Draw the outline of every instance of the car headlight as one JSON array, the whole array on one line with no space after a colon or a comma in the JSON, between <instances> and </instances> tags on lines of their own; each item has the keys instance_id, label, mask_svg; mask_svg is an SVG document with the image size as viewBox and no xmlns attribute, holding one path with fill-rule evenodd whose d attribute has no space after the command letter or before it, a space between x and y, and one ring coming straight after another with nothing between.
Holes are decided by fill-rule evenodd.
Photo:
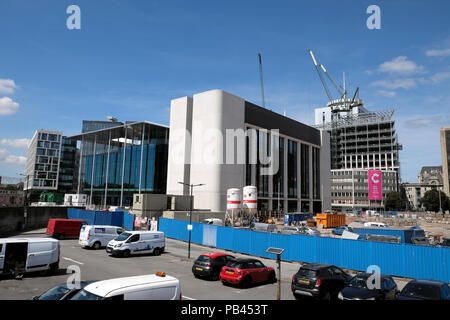
<instances>
[{"instance_id":1,"label":"car headlight","mask_svg":"<svg viewBox=\"0 0 450 320\"><path fill-rule=\"evenodd\" d=\"M117 244L116 247L120 247L124 244L121 243L119 244Z\"/></svg>"},{"instance_id":2,"label":"car headlight","mask_svg":"<svg viewBox=\"0 0 450 320\"><path fill-rule=\"evenodd\" d=\"M338 299L343 300L343 296L341 292L339 292L338 297Z\"/></svg>"}]
</instances>

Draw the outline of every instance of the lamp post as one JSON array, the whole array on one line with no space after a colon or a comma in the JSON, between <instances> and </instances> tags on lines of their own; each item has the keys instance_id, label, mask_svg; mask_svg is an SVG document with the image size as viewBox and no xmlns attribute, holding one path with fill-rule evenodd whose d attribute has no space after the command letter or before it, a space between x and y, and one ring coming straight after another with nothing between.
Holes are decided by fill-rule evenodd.
<instances>
[{"instance_id":1,"label":"lamp post","mask_svg":"<svg viewBox=\"0 0 450 320\"><path fill-rule=\"evenodd\" d=\"M203 184L199 184L193 185L195 184L189 184L182 182L178 182L178 183L189 187L190 205L189 218L189 222L188 229L189 233L188 250L188 260L190 257L191 240L192 222L192 208L193 210L192 196L193 188L195 187L205 185Z\"/></svg>"},{"instance_id":2,"label":"lamp post","mask_svg":"<svg viewBox=\"0 0 450 320\"><path fill-rule=\"evenodd\" d=\"M284 251L284 249L283 248L279 248L269 247L266 251L266 253L275 254L277 257L277 267L278 271L277 284L277 293L276 300L281 300L281 255Z\"/></svg>"}]
</instances>

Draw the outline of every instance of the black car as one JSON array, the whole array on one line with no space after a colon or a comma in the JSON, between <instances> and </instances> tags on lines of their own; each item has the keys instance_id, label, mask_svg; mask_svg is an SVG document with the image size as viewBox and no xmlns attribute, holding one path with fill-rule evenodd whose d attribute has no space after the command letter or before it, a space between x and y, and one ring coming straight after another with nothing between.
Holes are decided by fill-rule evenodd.
<instances>
[{"instance_id":1,"label":"black car","mask_svg":"<svg viewBox=\"0 0 450 320\"><path fill-rule=\"evenodd\" d=\"M307 296L319 299L329 300L337 298L338 294L348 283L351 278L351 276L336 266L330 265L312 263L310 264L304 264L292 278L291 289L296 299L298 299L302 296Z\"/></svg>"},{"instance_id":2,"label":"black car","mask_svg":"<svg viewBox=\"0 0 450 320\"><path fill-rule=\"evenodd\" d=\"M192 271L195 277L200 278L198 277L203 277L208 278L212 280L219 280L219 275L223 266L225 266L228 261L234 258L234 256L222 253L206 253L199 256L194 262L192 267Z\"/></svg>"},{"instance_id":3,"label":"black car","mask_svg":"<svg viewBox=\"0 0 450 320\"><path fill-rule=\"evenodd\" d=\"M379 282L379 288L376 288L377 282L373 283L372 276L373 278L374 274L366 273L362 273L357 275L352 278L347 286L339 293L338 298L342 300L396 300L399 292L397 285L392 277L384 275L380 275Z\"/></svg>"},{"instance_id":4,"label":"black car","mask_svg":"<svg viewBox=\"0 0 450 320\"><path fill-rule=\"evenodd\" d=\"M73 287L75 288L69 287L66 283L53 287L45 292L38 296L33 297L32 300L67 300L71 299L74 295L89 284L95 282L95 279L90 281L80 281L79 286Z\"/></svg>"},{"instance_id":5,"label":"black car","mask_svg":"<svg viewBox=\"0 0 450 320\"><path fill-rule=\"evenodd\" d=\"M398 300L450 300L450 288L448 284L444 282L433 281L425 280L413 280L408 282L398 296Z\"/></svg>"}]
</instances>

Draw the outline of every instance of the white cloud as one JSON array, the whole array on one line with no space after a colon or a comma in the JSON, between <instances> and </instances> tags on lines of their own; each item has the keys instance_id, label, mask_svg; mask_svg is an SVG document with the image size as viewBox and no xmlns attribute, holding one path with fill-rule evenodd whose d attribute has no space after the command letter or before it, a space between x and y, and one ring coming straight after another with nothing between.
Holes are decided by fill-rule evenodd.
<instances>
[{"instance_id":1,"label":"white cloud","mask_svg":"<svg viewBox=\"0 0 450 320\"><path fill-rule=\"evenodd\" d=\"M406 78L402 79L386 80L381 80L375 81L370 84L372 86L382 87L387 89L394 90L400 88L407 89L416 88L417 86L417 82L421 81L422 82L425 80L423 79Z\"/></svg>"},{"instance_id":2,"label":"white cloud","mask_svg":"<svg viewBox=\"0 0 450 320\"><path fill-rule=\"evenodd\" d=\"M7 97L2 97L4 98L0 98L0 116L3 115L9 115L13 114L18 111L19 108L19 104L18 103L13 101L11 98Z\"/></svg>"},{"instance_id":3,"label":"white cloud","mask_svg":"<svg viewBox=\"0 0 450 320\"><path fill-rule=\"evenodd\" d=\"M10 79L0 79L0 93L5 94L13 94L15 89L17 89L17 87L14 81Z\"/></svg>"},{"instance_id":4,"label":"white cloud","mask_svg":"<svg viewBox=\"0 0 450 320\"><path fill-rule=\"evenodd\" d=\"M387 73L399 75L408 75L420 73L425 73L425 68L416 64L416 63L410 60L405 56L400 56L389 61L383 63L378 67L378 71L383 73Z\"/></svg>"},{"instance_id":5,"label":"white cloud","mask_svg":"<svg viewBox=\"0 0 450 320\"><path fill-rule=\"evenodd\" d=\"M8 151L5 149L0 149L0 162L9 165L25 165L26 163L26 157L22 156L20 156L10 155Z\"/></svg>"},{"instance_id":6,"label":"white cloud","mask_svg":"<svg viewBox=\"0 0 450 320\"><path fill-rule=\"evenodd\" d=\"M450 56L450 49L444 49L440 50L428 50L426 51L426 55L432 57L443 57Z\"/></svg>"},{"instance_id":7,"label":"white cloud","mask_svg":"<svg viewBox=\"0 0 450 320\"><path fill-rule=\"evenodd\" d=\"M434 83L438 83L450 78L450 72L439 72L441 73L437 73L431 76L430 75L430 80Z\"/></svg>"},{"instance_id":8,"label":"white cloud","mask_svg":"<svg viewBox=\"0 0 450 320\"><path fill-rule=\"evenodd\" d=\"M30 141L30 139L25 138L21 138L19 139L0 139L0 145L2 145L17 148L27 148Z\"/></svg>"},{"instance_id":9,"label":"white cloud","mask_svg":"<svg viewBox=\"0 0 450 320\"><path fill-rule=\"evenodd\" d=\"M378 93L383 96L388 97L394 97L397 93L394 91L379 90Z\"/></svg>"}]
</instances>

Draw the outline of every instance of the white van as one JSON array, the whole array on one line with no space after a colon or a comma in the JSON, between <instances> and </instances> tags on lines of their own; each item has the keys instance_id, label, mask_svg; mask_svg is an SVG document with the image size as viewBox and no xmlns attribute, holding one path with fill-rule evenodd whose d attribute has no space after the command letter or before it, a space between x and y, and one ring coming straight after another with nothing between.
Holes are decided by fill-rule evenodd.
<instances>
[{"instance_id":1,"label":"white van","mask_svg":"<svg viewBox=\"0 0 450 320\"><path fill-rule=\"evenodd\" d=\"M114 239L124 231L121 227L113 226L89 225L83 225L80 232L79 240L79 244L83 247L88 247L96 249L100 249L102 247L106 247L109 242Z\"/></svg>"},{"instance_id":2,"label":"white van","mask_svg":"<svg viewBox=\"0 0 450 320\"><path fill-rule=\"evenodd\" d=\"M125 231L113 240L109 242L106 248L107 252L113 255L119 255L124 257L128 257L130 255L152 253L155 255L160 255L164 251L165 245L165 236L163 232L155 231Z\"/></svg>"},{"instance_id":3,"label":"white van","mask_svg":"<svg viewBox=\"0 0 450 320\"><path fill-rule=\"evenodd\" d=\"M182 300L181 292L179 280L171 276L165 275L165 273L157 272L156 274L121 278L99 281L95 282L86 286L71 298L71 300Z\"/></svg>"},{"instance_id":4,"label":"white van","mask_svg":"<svg viewBox=\"0 0 450 320\"><path fill-rule=\"evenodd\" d=\"M378 222L365 222L364 225L366 227L380 227L385 228L389 227L384 223Z\"/></svg>"},{"instance_id":5,"label":"white van","mask_svg":"<svg viewBox=\"0 0 450 320\"><path fill-rule=\"evenodd\" d=\"M59 269L59 264L60 246L58 240L49 238L0 238L0 273L6 274L17 273L22 273L39 271L43 272L51 271L55 271Z\"/></svg>"}]
</instances>

